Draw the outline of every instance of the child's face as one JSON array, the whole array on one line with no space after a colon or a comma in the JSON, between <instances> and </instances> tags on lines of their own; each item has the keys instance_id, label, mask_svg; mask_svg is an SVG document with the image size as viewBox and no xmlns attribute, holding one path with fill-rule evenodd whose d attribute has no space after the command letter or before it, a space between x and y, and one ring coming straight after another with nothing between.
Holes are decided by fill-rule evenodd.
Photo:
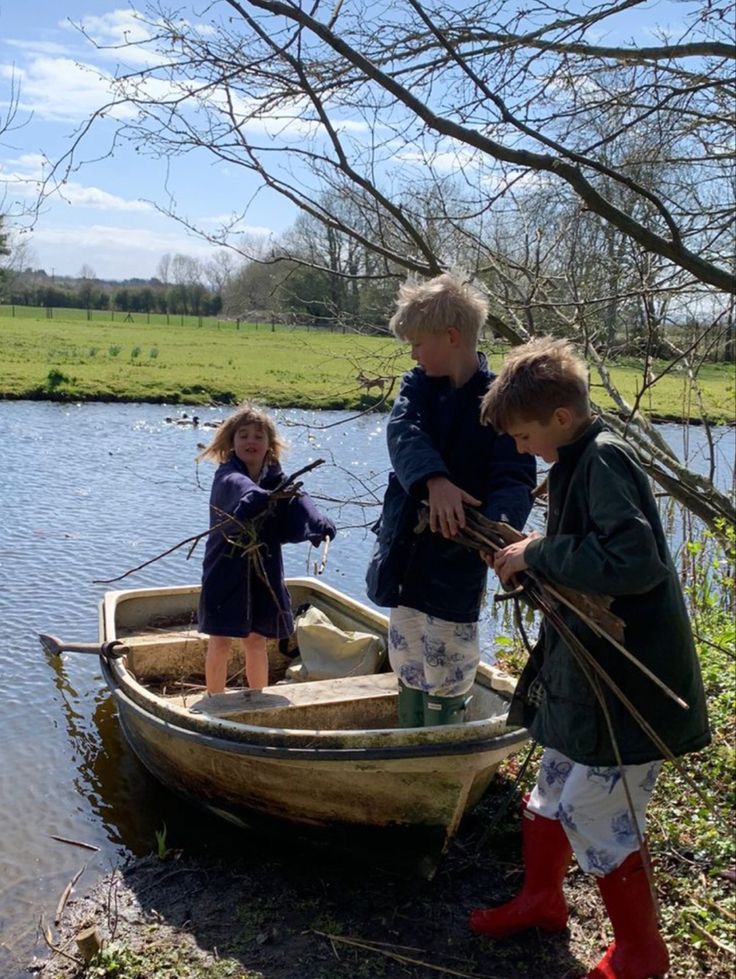
<instances>
[{"instance_id":1,"label":"child's face","mask_svg":"<svg viewBox=\"0 0 736 979\"><path fill-rule=\"evenodd\" d=\"M549 464L558 461L558 449L571 441L574 428L572 414L566 409L557 409L547 422L517 420L511 423L508 428L508 434L514 439L518 453L534 454Z\"/></svg>"},{"instance_id":2,"label":"child's face","mask_svg":"<svg viewBox=\"0 0 736 979\"><path fill-rule=\"evenodd\" d=\"M235 431L233 439L233 449L236 456L248 469L251 475L259 473L261 469L270 446L267 434L263 427L256 423L248 423L241 426Z\"/></svg>"},{"instance_id":3,"label":"child's face","mask_svg":"<svg viewBox=\"0 0 736 979\"><path fill-rule=\"evenodd\" d=\"M449 330L436 334L432 333L420 334L410 340L411 357L426 374L431 377L443 377L448 375L451 367L450 355L454 347Z\"/></svg>"}]
</instances>

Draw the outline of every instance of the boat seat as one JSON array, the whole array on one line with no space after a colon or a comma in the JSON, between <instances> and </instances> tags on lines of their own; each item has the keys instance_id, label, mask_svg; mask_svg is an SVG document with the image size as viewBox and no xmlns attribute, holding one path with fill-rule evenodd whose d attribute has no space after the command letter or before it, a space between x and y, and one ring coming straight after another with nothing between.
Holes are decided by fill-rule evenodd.
<instances>
[{"instance_id":1,"label":"boat seat","mask_svg":"<svg viewBox=\"0 0 736 979\"><path fill-rule=\"evenodd\" d=\"M140 682L145 683L196 677L203 678L208 636L200 632L192 625L182 624L168 626L144 632L134 633L129 636L122 632L122 639L128 646L127 666ZM293 657L280 654L278 640L268 640L269 668L272 675L282 678ZM227 666L228 676L242 668L242 655L240 649L240 640L233 639L231 652Z\"/></svg>"},{"instance_id":2,"label":"boat seat","mask_svg":"<svg viewBox=\"0 0 736 979\"><path fill-rule=\"evenodd\" d=\"M396 674L390 673L338 678L329 680L286 683L265 687L261 690L233 689L214 695L186 695L166 698L167 702L173 703L193 711L216 717L263 725L273 722L273 726L281 726L285 720L284 711L331 708L341 704L351 705L358 701L385 699L393 700L398 694Z\"/></svg>"}]
</instances>

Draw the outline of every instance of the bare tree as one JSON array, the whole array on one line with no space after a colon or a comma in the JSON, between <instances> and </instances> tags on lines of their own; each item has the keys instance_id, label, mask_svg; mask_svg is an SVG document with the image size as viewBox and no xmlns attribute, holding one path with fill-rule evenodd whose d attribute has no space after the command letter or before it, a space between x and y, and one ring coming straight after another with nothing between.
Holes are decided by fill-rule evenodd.
<instances>
[{"instance_id":1,"label":"bare tree","mask_svg":"<svg viewBox=\"0 0 736 979\"><path fill-rule=\"evenodd\" d=\"M172 257L170 253L165 253L161 258L157 266L157 277L164 285L168 285L170 280Z\"/></svg>"},{"instance_id":2,"label":"bare tree","mask_svg":"<svg viewBox=\"0 0 736 979\"><path fill-rule=\"evenodd\" d=\"M733 164L734 49L727 0L706 0L693 6L673 38L662 25L651 44L599 42L599 38L629 36L626 16L644 0L605 0L594 6L541 2L528 9L496 0L465 6L344 0L328 8L282 0L220 0L198 15L151 2L140 19L149 26L147 66L118 73L114 102L98 112L100 119L122 102L135 116L117 128L144 152L174 156L204 147L218 159L248 170L326 230L328 251L305 258L292 243L279 257L328 268L337 302L346 303L351 293L337 283L414 273L433 275L459 260L488 284L494 305L491 327L514 344L550 328L582 342L628 436L635 440L655 478L711 524L735 517L733 503L707 480L684 468L641 411L641 398L629 403L612 384L607 361L621 335L636 341L643 356L641 394L674 366L684 366L695 385L701 352L733 324ZM666 324L694 317L703 325L694 342L677 345L667 334ZM52 174L56 180L74 163L74 149ZM652 372L653 354L666 354L670 363ZM228 227L207 239L227 243Z\"/></svg>"},{"instance_id":3,"label":"bare tree","mask_svg":"<svg viewBox=\"0 0 736 979\"><path fill-rule=\"evenodd\" d=\"M225 249L219 249L212 258L203 262L202 267L202 272L208 286L213 292L222 293L234 275L237 263L236 255L232 251Z\"/></svg>"}]
</instances>

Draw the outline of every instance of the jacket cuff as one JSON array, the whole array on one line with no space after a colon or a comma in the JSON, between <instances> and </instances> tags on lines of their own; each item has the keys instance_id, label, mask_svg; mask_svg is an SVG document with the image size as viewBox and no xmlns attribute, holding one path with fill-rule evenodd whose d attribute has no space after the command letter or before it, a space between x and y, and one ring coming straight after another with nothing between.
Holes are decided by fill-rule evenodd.
<instances>
[{"instance_id":1,"label":"jacket cuff","mask_svg":"<svg viewBox=\"0 0 736 979\"><path fill-rule=\"evenodd\" d=\"M533 570L540 570L539 565L544 563L541 555L542 545L544 542L544 538L536 538L527 544L524 553L524 558L528 566Z\"/></svg>"},{"instance_id":2,"label":"jacket cuff","mask_svg":"<svg viewBox=\"0 0 736 979\"><path fill-rule=\"evenodd\" d=\"M424 475L411 484L410 491L410 495L418 500L422 500L426 498L428 494L428 488L427 483L432 477L439 476L449 479L449 474L447 470L444 471L433 471Z\"/></svg>"}]
</instances>

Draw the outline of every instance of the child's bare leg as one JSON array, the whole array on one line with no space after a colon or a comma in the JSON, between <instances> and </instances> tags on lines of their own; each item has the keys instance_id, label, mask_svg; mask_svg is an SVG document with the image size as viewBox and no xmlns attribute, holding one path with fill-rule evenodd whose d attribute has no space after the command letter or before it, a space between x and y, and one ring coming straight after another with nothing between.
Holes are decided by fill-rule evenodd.
<instances>
[{"instance_id":1,"label":"child's bare leg","mask_svg":"<svg viewBox=\"0 0 736 979\"><path fill-rule=\"evenodd\" d=\"M245 662L245 669L248 686L252 689L260 689L268 685L268 657L265 637L257 633L252 633L241 641Z\"/></svg>"},{"instance_id":2,"label":"child's bare leg","mask_svg":"<svg viewBox=\"0 0 736 979\"><path fill-rule=\"evenodd\" d=\"M223 636L209 636L205 665L205 674L207 691L212 694L224 692L227 676L227 666L231 650L231 638Z\"/></svg>"}]
</instances>

